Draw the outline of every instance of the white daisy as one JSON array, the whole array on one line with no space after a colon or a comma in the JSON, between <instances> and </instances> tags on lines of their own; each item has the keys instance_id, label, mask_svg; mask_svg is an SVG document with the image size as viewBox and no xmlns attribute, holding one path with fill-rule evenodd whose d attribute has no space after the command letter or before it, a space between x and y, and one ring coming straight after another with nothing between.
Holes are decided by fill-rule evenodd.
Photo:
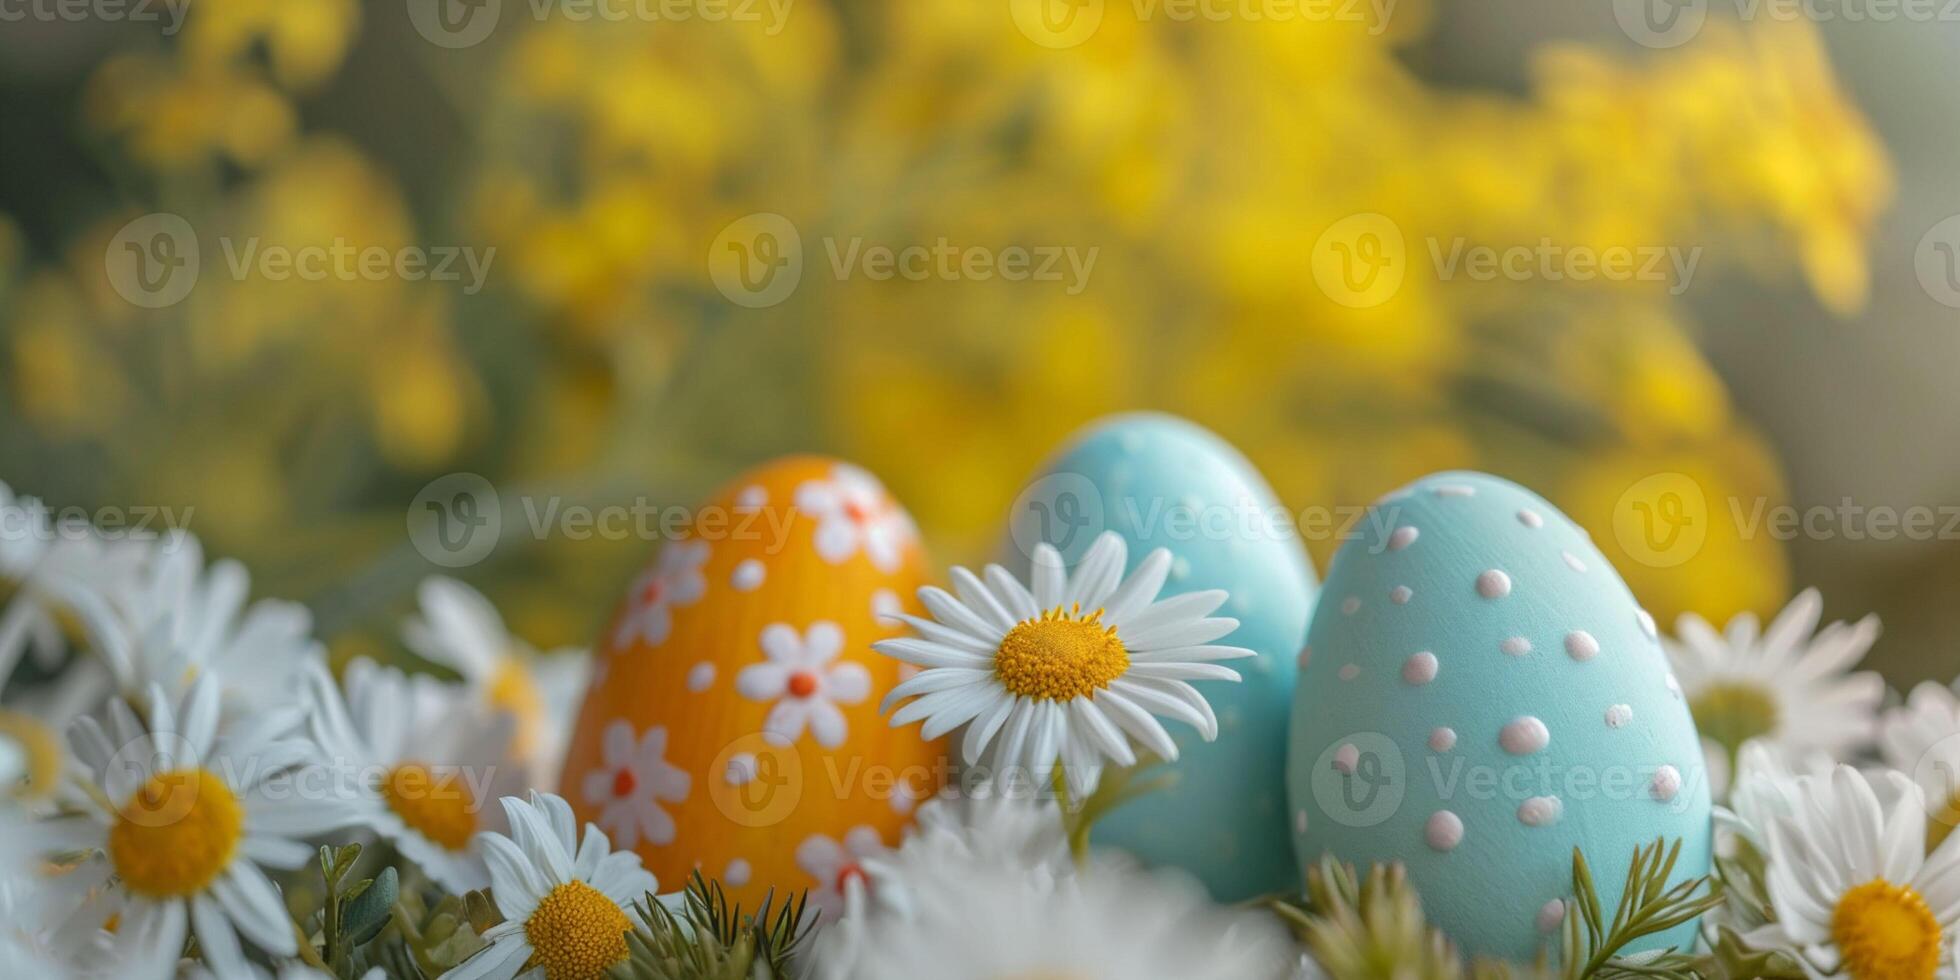
<instances>
[{"instance_id":1,"label":"white daisy","mask_svg":"<svg viewBox=\"0 0 1960 980\"><path fill-rule=\"evenodd\" d=\"M132 542L110 542L88 525L55 521L45 506L32 497L17 496L4 482L0 482L0 598L0 646L0 679L10 676L23 653L31 653L41 667L53 670L65 648L59 617L74 608L79 595L116 592L128 585L144 550Z\"/></svg>"},{"instance_id":2,"label":"white daisy","mask_svg":"<svg viewBox=\"0 0 1960 980\"><path fill-rule=\"evenodd\" d=\"M1751 738L1766 737L1794 751L1821 749L1841 759L1870 740L1885 684L1876 672L1847 673L1869 648L1880 632L1877 618L1869 616L1854 625L1834 622L1813 636L1823 605L1816 590L1806 590L1792 601L1764 631L1750 612L1731 618L1724 636L1695 614L1683 614L1677 622L1678 641L1666 644L1674 669L1702 735L1718 743L1732 757Z\"/></svg>"},{"instance_id":3,"label":"white daisy","mask_svg":"<svg viewBox=\"0 0 1960 980\"><path fill-rule=\"evenodd\" d=\"M581 842L569 804L555 795L532 793L529 802L504 798L513 836L485 833L476 838L493 878L492 894L504 921L482 934L488 945L442 976L451 980L508 980L520 974L540 980L595 980L628 955L626 935L632 928L631 905L654 891L657 883L632 851L613 851L604 833L588 823Z\"/></svg>"},{"instance_id":4,"label":"white daisy","mask_svg":"<svg viewBox=\"0 0 1960 980\"><path fill-rule=\"evenodd\" d=\"M1886 710L1880 721L1877 742L1884 763L1911 775L1922 789L1933 822L1928 829L1930 843L1937 847L1960 821L1960 702L1951 688L1929 681L1914 687L1903 704Z\"/></svg>"},{"instance_id":5,"label":"white daisy","mask_svg":"<svg viewBox=\"0 0 1960 980\"><path fill-rule=\"evenodd\" d=\"M1769 818L1767 890L1778 920L1750 931L1744 939L1756 949L1784 949L1797 959L1810 976L1881 980L1954 976L1952 950L1960 908L1960 840L1951 839L1928 855L1924 848L1924 819L1918 787L1899 772L1881 774L1888 795L1896 793L1903 805L1884 807L1867 778L1849 766L1838 766L1830 776L1799 776L1788 789L1792 812Z\"/></svg>"},{"instance_id":6,"label":"white daisy","mask_svg":"<svg viewBox=\"0 0 1960 980\"><path fill-rule=\"evenodd\" d=\"M315 748L290 735L303 719L297 707L228 719L220 716L218 678L207 674L192 684L177 704L153 686L145 725L121 698L108 702L108 730L91 718L80 719L71 734L77 755L90 769L92 806L87 813L38 822L27 834L39 854L99 851L104 857L71 874L95 874L103 885L75 914L89 931L117 916L113 950L122 976L163 978L173 975L188 932L195 934L204 960L223 976L244 971L242 939L270 955L296 955L295 931L276 888L260 868L293 869L305 864L316 852L301 840L348 822L344 809L333 800L311 799L297 770L310 764Z\"/></svg>"},{"instance_id":7,"label":"white daisy","mask_svg":"<svg viewBox=\"0 0 1960 980\"><path fill-rule=\"evenodd\" d=\"M218 975L202 964L187 970L187 980L335 980L333 975L316 969L302 962L295 961L282 964L275 971L269 970L257 964L249 964L246 972L235 975ZM382 967L374 967L360 975L359 980L385 980L386 973Z\"/></svg>"},{"instance_id":8,"label":"white daisy","mask_svg":"<svg viewBox=\"0 0 1960 980\"><path fill-rule=\"evenodd\" d=\"M1098 862L1079 874L1060 877L1013 865L976 865L958 877L910 882L910 906L906 910L866 916L853 943L824 934L817 946L816 974L823 979L896 980L927 976L949 980L991 980L998 977L1064 976L1092 980L1286 980L1297 966L1299 953L1276 918L1259 910L1231 910L1212 903L1199 883L1179 871L1143 872L1125 862Z\"/></svg>"},{"instance_id":9,"label":"white daisy","mask_svg":"<svg viewBox=\"0 0 1960 980\"><path fill-rule=\"evenodd\" d=\"M652 647L665 642L672 629L672 608L690 606L702 597L706 589L706 581L702 568L709 555L709 544L699 541L677 541L662 549L655 565L641 574L633 583L628 594L626 611L622 615L614 636L615 645L624 646L639 638Z\"/></svg>"},{"instance_id":10,"label":"white daisy","mask_svg":"<svg viewBox=\"0 0 1960 980\"><path fill-rule=\"evenodd\" d=\"M1797 806L1794 790L1796 778L1808 776L1828 777L1838 764L1825 752L1793 754L1774 743L1761 739L1754 739L1744 744L1739 754L1735 781L1726 805L1715 808L1715 826L1724 833L1718 844L1725 852L1733 850L1726 838L1732 835L1747 841L1760 853L1768 853L1767 828L1773 819L1794 814Z\"/></svg>"},{"instance_id":11,"label":"white daisy","mask_svg":"<svg viewBox=\"0 0 1960 980\"><path fill-rule=\"evenodd\" d=\"M598 823L622 848L635 848L641 839L659 846L673 843L677 827L671 815L659 805L662 801L678 804L688 799L692 781L690 774L665 760L669 732L664 726L654 726L636 738L631 723L624 719L614 719L602 733L602 766L585 774L582 787L586 802L600 808Z\"/></svg>"},{"instance_id":12,"label":"white daisy","mask_svg":"<svg viewBox=\"0 0 1960 980\"><path fill-rule=\"evenodd\" d=\"M848 830L841 842L823 834L812 834L799 844L795 852L796 864L816 882L808 890L810 907L821 914L821 921L833 921L842 916L847 905L863 902L868 885L865 863L886 854L888 850L875 828L868 825L859 825Z\"/></svg>"},{"instance_id":13,"label":"white daisy","mask_svg":"<svg viewBox=\"0 0 1960 980\"><path fill-rule=\"evenodd\" d=\"M0 705L0 800L11 791L16 799L38 810L48 810L74 790L75 761L62 734L86 712L98 706L107 686L105 669L91 660L74 661L53 681L30 688L17 684L9 688L4 703Z\"/></svg>"},{"instance_id":14,"label":"white daisy","mask_svg":"<svg viewBox=\"0 0 1960 980\"><path fill-rule=\"evenodd\" d=\"M933 586L918 593L933 619L900 615L920 636L874 643L879 652L928 669L894 688L883 707L917 696L892 716L894 726L925 719L922 735L931 740L963 724L962 757L974 766L997 733L1001 740L996 759L1001 767L1026 767L1039 777L1061 761L1072 793L1083 797L1096 786L1103 758L1128 767L1137 762L1130 738L1165 760L1177 758L1177 746L1155 715L1186 721L1207 740L1217 737L1217 716L1190 680L1239 681L1238 673L1213 661L1254 656L1248 649L1210 644L1237 629L1236 619L1210 616L1229 596L1214 589L1157 599L1173 561L1169 551L1157 548L1126 578L1121 578L1128 552L1121 536L1107 531L1092 544L1072 577L1064 571L1060 554L1045 543L1034 549L1031 590L997 565L985 568L986 582L961 567L952 571L957 597Z\"/></svg>"},{"instance_id":15,"label":"white daisy","mask_svg":"<svg viewBox=\"0 0 1960 980\"><path fill-rule=\"evenodd\" d=\"M449 891L461 893L487 885L488 871L469 847L474 834L484 829L482 788L495 776L510 734L508 718L490 719L435 698L400 670L357 657L345 670L345 696L322 665L311 668L307 678L311 731L337 773L349 776L335 786L357 824L383 836Z\"/></svg>"},{"instance_id":16,"label":"white daisy","mask_svg":"<svg viewBox=\"0 0 1960 980\"><path fill-rule=\"evenodd\" d=\"M818 744L829 749L842 745L848 734L847 723L838 705L856 705L869 696L872 681L864 665L851 661L833 663L844 647L844 633L834 622L818 621L801 635L787 623L770 624L761 631L759 644L766 661L745 667L736 678L736 691L749 700L775 702L764 723L764 731L792 743L801 737L807 725Z\"/></svg>"},{"instance_id":17,"label":"white daisy","mask_svg":"<svg viewBox=\"0 0 1960 980\"><path fill-rule=\"evenodd\" d=\"M814 534L814 546L820 556L830 563L841 564L862 551L876 568L887 573L898 570L905 547L918 535L913 521L872 474L858 467L841 463L834 466L830 480L807 480L796 489L795 506L819 522Z\"/></svg>"},{"instance_id":18,"label":"white daisy","mask_svg":"<svg viewBox=\"0 0 1960 980\"><path fill-rule=\"evenodd\" d=\"M583 651L564 650L542 655L508 632L498 611L483 595L459 581L441 577L424 579L419 590L421 616L411 618L404 628L404 640L419 656L458 672L484 705L513 717L516 727L512 753L529 767L531 786L556 786L573 718L590 672L590 661Z\"/></svg>"},{"instance_id":19,"label":"white daisy","mask_svg":"<svg viewBox=\"0 0 1960 980\"><path fill-rule=\"evenodd\" d=\"M174 532L146 547L146 558L134 585L102 595L83 594L77 606L93 643L125 698L140 700L152 685L161 686L169 697L179 696L192 679L210 672L225 679L221 705L228 711L246 711L288 703L305 665L324 659L324 648L311 636L311 613L300 603L267 599L247 605L251 577L241 563L224 559L205 567L203 547L193 534Z\"/></svg>"}]
</instances>

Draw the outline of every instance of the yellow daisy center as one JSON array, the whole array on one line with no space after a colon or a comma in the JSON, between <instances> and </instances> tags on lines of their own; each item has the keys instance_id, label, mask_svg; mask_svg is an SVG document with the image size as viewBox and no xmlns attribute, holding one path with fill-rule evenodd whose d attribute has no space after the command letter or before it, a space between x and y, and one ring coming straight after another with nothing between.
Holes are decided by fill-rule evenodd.
<instances>
[{"instance_id":1,"label":"yellow daisy center","mask_svg":"<svg viewBox=\"0 0 1960 980\"><path fill-rule=\"evenodd\" d=\"M220 778L202 768L172 770L152 777L122 805L108 835L107 852L118 875L133 892L152 898L186 897L203 891L229 864L243 836L244 811L236 797Z\"/></svg>"},{"instance_id":2,"label":"yellow daisy center","mask_svg":"<svg viewBox=\"0 0 1960 980\"><path fill-rule=\"evenodd\" d=\"M453 772L438 774L427 763L405 762L389 771L381 787L384 800L406 825L447 850L460 851L465 849L477 828L474 799L467 785Z\"/></svg>"},{"instance_id":3,"label":"yellow daisy center","mask_svg":"<svg viewBox=\"0 0 1960 980\"><path fill-rule=\"evenodd\" d=\"M570 881L552 888L525 923L525 935L535 951L525 968L543 967L547 980L599 980L611 966L628 958L626 934L632 926L621 908L600 892L582 881Z\"/></svg>"},{"instance_id":4,"label":"yellow daisy center","mask_svg":"<svg viewBox=\"0 0 1960 980\"><path fill-rule=\"evenodd\" d=\"M1844 968L1856 980L1911 980L1934 977L1941 951L1941 928L1918 892L1878 878L1850 890L1839 901L1832 917L1832 935L1840 951Z\"/></svg>"},{"instance_id":5,"label":"yellow daisy center","mask_svg":"<svg viewBox=\"0 0 1960 980\"><path fill-rule=\"evenodd\" d=\"M1130 659L1114 627L1102 624L1100 609L1085 618L1077 607L1066 611L1059 607L1040 616L1015 625L1001 641L993 662L996 675L1007 690L1021 696L1058 701L1090 696L1127 672Z\"/></svg>"},{"instance_id":6,"label":"yellow daisy center","mask_svg":"<svg viewBox=\"0 0 1960 980\"><path fill-rule=\"evenodd\" d=\"M12 742L25 757L24 783L12 788L0 787L0 797L10 792L25 798L44 799L57 788L66 756L60 739L52 729L30 716L16 712L0 711L0 739Z\"/></svg>"},{"instance_id":7,"label":"yellow daisy center","mask_svg":"<svg viewBox=\"0 0 1960 980\"><path fill-rule=\"evenodd\" d=\"M1772 693L1759 684L1741 681L1723 681L1710 686L1695 696L1689 704L1700 734L1722 745L1733 758L1743 744L1752 738L1773 734L1777 729L1780 719L1779 706Z\"/></svg>"},{"instance_id":8,"label":"yellow daisy center","mask_svg":"<svg viewBox=\"0 0 1960 980\"><path fill-rule=\"evenodd\" d=\"M487 691L488 700L493 708L510 714L516 721L513 748L518 756L527 756L537 748L537 742L545 722L546 710L543 698L524 663L516 656L506 656L500 660Z\"/></svg>"}]
</instances>

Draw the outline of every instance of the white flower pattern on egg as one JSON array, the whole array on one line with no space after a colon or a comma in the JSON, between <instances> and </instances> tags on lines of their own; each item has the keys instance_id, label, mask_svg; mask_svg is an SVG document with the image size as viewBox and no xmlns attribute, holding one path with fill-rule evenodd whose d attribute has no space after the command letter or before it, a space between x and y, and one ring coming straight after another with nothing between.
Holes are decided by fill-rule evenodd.
<instances>
[{"instance_id":1,"label":"white flower pattern on egg","mask_svg":"<svg viewBox=\"0 0 1960 980\"><path fill-rule=\"evenodd\" d=\"M665 643L672 628L672 608L693 605L707 590L702 568L709 556L709 544L699 541L676 541L662 551L656 564L634 582L629 592L629 606L615 634L614 643L619 646L626 646L638 637L653 647Z\"/></svg>"},{"instance_id":2,"label":"white flower pattern on egg","mask_svg":"<svg viewBox=\"0 0 1960 980\"><path fill-rule=\"evenodd\" d=\"M685 803L693 783L690 774L668 763L665 758L669 732L662 726L654 726L636 738L631 724L623 719L614 719L603 732L601 749L604 765L585 774L582 789L587 802L600 807L599 825L618 846L631 849L642 839L658 846L674 843L676 822L660 803Z\"/></svg>"},{"instance_id":3,"label":"white flower pattern on egg","mask_svg":"<svg viewBox=\"0 0 1960 980\"><path fill-rule=\"evenodd\" d=\"M808 893L808 902L821 913L823 921L833 921L841 917L850 903L850 895L854 890L868 896L872 885L863 863L884 855L888 850L875 829L867 825L859 825L846 832L841 842L822 834L812 834L797 846L796 864L816 881Z\"/></svg>"},{"instance_id":4,"label":"white flower pattern on egg","mask_svg":"<svg viewBox=\"0 0 1960 980\"><path fill-rule=\"evenodd\" d=\"M864 665L851 661L835 662L844 645L843 631L834 623L819 620L800 635L789 624L777 623L765 627L758 641L766 661L745 667L735 680L738 693L751 700L775 702L764 723L764 731L792 742L802 737L807 728L821 747L832 749L842 746L848 735L847 721L837 705L855 705L869 697L872 681Z\"/></svg>"},{"instance_id":5,"label":"white flower pattern on egg","mask_svg":"<svg viewBox=\"0 0 1960 980\"><path fill-rule=\"evenodd\" d=\"M831 564L841 564L862 552L880 572L897 571L905 547L916 538L916 529L910 517L900 508L878 480L865 470L846 464L835 465L831 479L807 481L796 488L795 505L817 520L813 543L818 554Z\"/></svg>"}]
</instances>

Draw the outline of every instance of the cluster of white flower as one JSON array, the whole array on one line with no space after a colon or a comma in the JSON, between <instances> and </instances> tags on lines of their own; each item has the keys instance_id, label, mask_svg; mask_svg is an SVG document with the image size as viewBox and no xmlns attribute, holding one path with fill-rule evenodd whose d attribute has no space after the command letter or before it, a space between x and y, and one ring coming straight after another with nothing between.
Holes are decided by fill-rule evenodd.
<instances>
[{"instance_id":1,"label":"cluster of white flower","mask_svg":"<svg viewBox=\"0 0 1960 980\"><path fill-rule=\"evenodd\" d=\"M1953 976L1954 943L1960 924L1960 838L1948 835L1960 816L1960 701L1950 688L1927 682L1887 708L1887 688L1877 674L1853 670L1879 635L1875 618L1817 629L1822 603L1815 591L1805 591L1764 630L1752 615L1737 616L1720 634L1697 616L1683 616L1667 651L1703 735L1712 772L1732 774L1717 812L1718 851L1725 859L1725 904L1703 920L1709 942L1731 936L1750 952L1779 954L1807 976L1868 978Z\"/></svg>"},{"instance_id":2,"label":"cluster of white flower","mask_svg":"<svg viewBox=\"0 0 1960 980\"><path fill-rule=\"evenodd\" d=\"M0 976L170 978L186 972L230 979L265 975L264 963L282 964L280 977L309 975L297 958L312 952L273 878L309 862L322 838L385 840L442 887L458 891L521 879L531 892L496 890L510 922L523 923L512 902L551 906L557 884L590 881L606 895L614 918L653 884L632 855L612 855L602 835L574 847L566 805L552 797L505 801L503 817L481 804L525 786L552 784L586 660L577 654L540 655L512 637L484 598L453 580L429 579L404 640L418 655L461 676L448 682L355 660L336 684L303 605L249 598L249 576L236 561L206 563L199 540L185 532L113 540L85 528L55 525L39 504L0 485L0 941ZM516 842L492 833L506 815ZM197 963L182 959L194 937Z\"/></svg>"}]
</instances>

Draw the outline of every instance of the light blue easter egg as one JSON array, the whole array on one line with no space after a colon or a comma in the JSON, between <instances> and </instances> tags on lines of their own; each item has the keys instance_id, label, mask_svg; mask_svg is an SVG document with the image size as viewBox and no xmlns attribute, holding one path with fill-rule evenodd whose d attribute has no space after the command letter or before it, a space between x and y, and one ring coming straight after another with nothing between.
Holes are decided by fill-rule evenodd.
<instances>
[{"instance_id":1,"label":"light blue easter egg","mask_svg":"<svg viewBox=\"0 0 1960 980\"><path fill-rule=\"evenodd\" d=\"M1187 725L1167 722L1179 748L1179 759L1164 768L1176 779L1169 788L1136 798L1096 823L1094 843L1125 849L1149 863L1182 867L1198 876L1219 900L1231 901L1295 887L1284 784L1287 729L1300 646L1313 605L1316 579L1290 516L1261 476L1240 453L1212 433L1186 420L1162 414L1132 414L1105 419L1082 430L1046 465L1016 501L1011 516L1007 563L1025 576L1034 547L1043 541L1057 547L1071 566L1104 529L1118 532L1128 544L1128 573L1156 548L1168 548L1175 558L1162 595L1222 588L1231 598L1215 614L1240 620L1236 632L1213 642L1253 649L1258 656L1226 662L1243 680L1194 682L1219 717L1219 737L1209 744Z\"/></svg>"},{"instance_id":2,"label":"light blue easter egg","mask_svg":"<svg viewBox=\"0 0 1960 980\"><path fill-rule=\"evenodd\" d=\"M1710 866L1711 800L1696 729L1646 613L1586 533L1538 495L1503 479L1455 471L1427 477L1380 500L1336 555L1309 633L1293 716L1288 776L1296 851L1304 866L1327 853L1364 868L1373 862L1403 862L1430 918L1467 953L1526 959L1560 926L1575 846L1585 853L1610 918L1635 848L1661 838L1684 841L1675 880L1704 875ZM1691 922L1635 947L1685 946L1693 938Z\"/></svg>"}]
</instances>

